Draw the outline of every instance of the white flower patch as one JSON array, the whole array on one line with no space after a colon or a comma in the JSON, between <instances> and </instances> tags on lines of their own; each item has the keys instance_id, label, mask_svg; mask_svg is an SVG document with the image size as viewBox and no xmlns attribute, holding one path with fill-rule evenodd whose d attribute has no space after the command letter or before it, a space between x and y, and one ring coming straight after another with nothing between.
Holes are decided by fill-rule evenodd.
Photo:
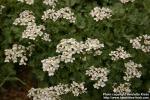
<instances>
[{"instance_id":1,"label":"white flower patch","mask_svg":"<svg viewBox=\"0 0 150 100\"><path fill-rule=\"evenodd\" d=\"M92 39L88 38L85 42L85 44L83 41L79 42L72 38L68 39L62 39L58 45L57 44L56 51L58 53L60 53L60 55L52 57L50 57L47 59L42 60L43 67L43 71L48 71L49 75L49 76L53 76L56 70L58 70L59 66L59 63L61 62L70 63L68 62L74 63L72 62L76 59L72 56L76 54L81 54L81 53L85 54L85 53L90 51L91 50L95 51L94 56L99 55L103 52L100 51L100 49L104 47L104 44L101 44L98 39ZM52 64L55 63L57 64Z\"/></svg>"},{"instance_id":2,"label":"white flower patch","mask_svg":"<svg viewBox=\"0 0 150 100\"><path fill-rule=\"evenodd\" d=\"M132 46L133 48L142 50L144 52L150 52L150 35L146 35L148 34L144 35L134 38L136 39L132 39L131 38L130 43L132 43Z\"/></svg>"},{"instance_id":3,"label":"white flower patch","mask_svg":"<svg viewBox=\"0 0 150 100\"><path fill-rule=\"evenodd\" d=\"M17 17L13 23L14 25L18 25L25 26L32 23L35 23L35 17L33 16L33 12L28 10L26 10L20 13L18 19Z\"/></svg>"},{"instance_id":4,"label":"white flower patch","mask_svg":"<svg viewBox=\"0 0 150 100\"><path fill-rule=\"evenodd\" d=\"M81 94L86 93L87 88L84 87L85 82L84 84L84 82L80 83L74 82L76 81L73 81L70 87L70 92L72 92L74 96L79 96Z\"/></svg>"},{"instance_id":5,"label":"white flower patch","mask_svg":"<svg viewBox=\"0 0 150 100\"><path fill-rule=\"evenodd\" d=\"M19 65L26 65L26 63L28 60L27 56L31 56L32 51L31 53L32 46L27 47L21 46L23 45L13 44L12 49L5 49L5 57L6 55L4 63L5 62L11 62L11 60L14 64L15 63L19 62Z\"/></svg>"},{"instance_id":6,"label":"white flower patch","mask_svg":"<svg viewBox=\"0 0 150 100\"><path fill-rule=\"evenodd\" d=\"M110 58L114 61L121 59L125 59L131 57L131 55L124 50L124 47L121 47L120 45L120 47L115 50L117 51L110 51L112 52L108 55L112 57Z\"/></svg>"},{"instance_id":7,"label":"white flower patch","mask_svg":"<svg viewBox=\"0 0 150 100\"><path fill-rule=\"evenodd\" d=\"M74 81L73 81L71 85L70 86L67 84L63 84L59 83L58 85L47 88L40 88L34 89L36 88L31 88L28 92L28 97L33 99L34 100L61 100L61 97L60 96L68 93L71 92L75 95L73 96L78 96L83 93L85 93L87 89L84 87L84 82L80 83L78 83Z\"/></svg>"},{"instance_id":8,"label":"white flower patch","mask_svg":"<svg viewBox=\"0 0 150 100\"><path fill-rule=\"evenodd\" d=\"M42 32L45 30L45 26L41 25L37 26L34 22L33 24L28 24L28 25L25 30L24 30L22 34L22 38L27 38L33 40L34 40L39 36L40 38L41 36L43 40L48 41L50 42L51 40L49 36L49 34Z\"/></svg>"},{"instance_id":9,"label":"white flower patch","mask_svg":"<svg viewBox=\"0 0 150 100\"><path fill-rule=\"evenodd\" d=\"M94 54L94 56L99 55L103 52L100 51L100 49L104 47L104 44L100 43L101 42L97 39L93 39L89 38L85 41L85 44L83 41L79 42L78 43L75 39L72 38L68 39L62 39L58 45L57 44L57 48L56 52L61 53L61 61L64 61L65 63L72 62L76 59L72 57L74 54L82 54L80 53L86 54L84 53L89 52L93 50L97 53Z\"/></svg>"},{"instance_id":10,"label":"white flower patch","mask_svg":"<svg viewBox=\"0 0 150 100\"><path fill-rule=\"evenodd\" d=\"M77 42L75 39L71 38L69 39L62 39L58 45L57 46L56 52L59 53L61 53L61 59L60 57L61 61L64 61L65 63L72 62L76 59L72 57L74 56L73 55L77 53L79 54L80 53L83 51L84 46L80 46L84 44L81 42Z\"/></svg>"},{"instance_id":11,"label":"white flower patch","mask_svg":"<svg viewBox=\"0 0 150 100\"><path fill-rule=\"evenodd\" d=\"M87 70L86 71L86 75L90 76L91 78L89 79L96 81L97 81L93 86L94 88L99 89L101 87L103 87L107 84L105 84L108 80L107 74L108 76L109 70L106 68L96 68L93 66L92 66Z\"/></svg>"},{"instance_id":12,"label":"white flower patch","mask_svg":"<svg viewBox=\"0 0 150 100\"><path fill-rule=\"evenodd\" d=\"M49 34L42 32L45 31L45 26L41 25L37 26L37 24L35 22L35 17L33 16L33 12L28 10L23 11L21 14L20 12L19 18L16 18L13 24L16 25L27 26L26 28L22 33L22 38L27 38L32 40L36 40L37 37L41 37L42 40L50 42L51 41L50 36Z\"/></svg>"},{"instance_id":13,"label":"white flower patch","mask_svg":"<svg viewBox=\"0 0 150 100\"><path fill-rule=\"evenodd\" d=\"M50 57L47 59L45 59L41 61L42 63L42 65L43 71L47 71L49 76L53 76L55 71L58 70L60 61L60 58L58 57Z\"/></svg>"},{"instance_id":14,"label":"white flower patch","mask_svg":"<svg viewBox=\"0 0 150 100\"><path fill-rule=\"evenodd\" d=\"M57 2L59 1L57 0L45 0L42 2L46 5L48 5L54 8L55 7Z\"/></svg>"},{"instance_id":15,"label":"white flower patch","mask_svg":"<svg viewBox=\"0 0 150 100\"><path fill-rule=\"evenodd\" d=\"M139 71L139 67L140 68L143 66L141 64L137 64L130 60L129 62L125 63L125 69L126 67L125 75L127 75L123 77L124 79L124 80L128 81L132 78L136 78L134 77L139 78L140 78L142 73L143 72Z\"/></svg>"},{"instance_id":16,"label":"white flower patch","mask_svg":"<svg viewBox=\"0 0 150 100\"><path fill-rule=\"evenodd\" d=\"M76 59L73 56L76 54L81 54L81 53L85 54L86 52L90 52L91 50L91 53L93 49L94 53L95 51L94 56L101 55L102 51L99 50L104 47L104 44L101 44L98 39L94 39L88 38L85 42L85 44L83 41L79 42L75 40L77 39L71 38L69 39L62 39L58 45L57 44L56 51L58 53L59 53L61 54L55 57L50 57L47 59L42 60L43 68L44 71L48 71L49 75L49 76L53 76L55 71L58 70L59 66L60 61L61 62L70 63L68 62L72 63ZM52 64L56 61L57 64ZM58 59L55 59L56 57Z\"/></svg>"},{"instance_id":17,"label":"white flower patch","mask_svg":"<svg viewBox=\"0 0 150 100\"><path fill-rule=\"evenodd\" d=\"M30 5L34 4L34 0L17 0L20 2L25 3L29 5Z\"/></svg>"},{"instance_id":18,"label":"white flower patch","mask_svg":"<svg viewBox=\"0 0 150 100\"><path fill-rule=\"evenodd\" d=\"M101 21L101 20L110 18L112 15L112 10L108 8L104 7L100 8L101 7L96 7L92 10L91 10L90 14L94 19L96 21Z\"/></svg>"},{"instance_id":19,"label":"white flower patch","mask_svg":"<svg viewBox=\"0 0 150 100\"><path fill-rule=\"evenodd\" d=\"M136 0L120 0L120 2L124 4L130 2L134 2Z\"/></svg>"},{"instance_id":20,"label":"white flower patch","mask_svg":"<svg viewBox=\"0 0 150 100\"><path fill-rule=\"evenodd\" d=\"M61 100L60 96L64 94L66 94L70 91L68 85L66 84L60 84L62 83L58 84L58 85L47 88L36 88L38 89L31 88L28 92L28 97L33 99L34 100Z\"/></svg>"},{"instance_id":21,"label":"white flower patch","mask_svg":"<svg viewBox=\"0 0 150 100\"><path fill-rule=\"evenodd\" d=\"M117 86L116 82L113 87L113 92L118 93L130 93L131 91L130 87L131 85L132 84L128 83L119 84L119 86Z\"/></svg>"},{"instance_id":22,"label":"white flower patch","mask_svg":"<svg viewBox=\"0 0 150 100\"><path fill-rule=\"evenodd\" d=\"M91 49L96 50L97 50L104 47L104 45L103 43L102 45L98 39L94 39L88 38L85 42L84 46L85 44L85 51L87 52L93 50Z\"/></svg>"},{"instance_id":23,"label":"white flower patch","mask_svg":"<svg viewBox=\"0 0 150 100\"><path fill-rule=\"evenodd\" d=\"M48 19L50 19L54 21L54 22L59 19L63 19L62 18L67 20L71 23L75 23L76 19L74 16L74 14L71 10L71 8L67 7L63 8L59 9L61 10L56 11L53 9L49 9L45 11L44 10L44 15L42 16L42 20L44 20L44 21Z\"/></svg>"}]
</instances>

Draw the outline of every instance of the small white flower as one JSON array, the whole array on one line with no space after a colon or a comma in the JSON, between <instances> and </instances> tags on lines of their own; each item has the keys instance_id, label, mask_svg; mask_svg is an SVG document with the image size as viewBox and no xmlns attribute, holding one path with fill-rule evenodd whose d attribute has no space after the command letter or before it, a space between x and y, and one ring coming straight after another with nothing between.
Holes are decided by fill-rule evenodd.
<instances>
[{"instance_id":1,"label":"small white flower","mask_svg":"<svg viewBox=\"0 0 150 100\"><path fill-rule=\"evenodd\" d=\"M123 77L124 79L124 80L128 81L132 78L137 77L135 78L140 78L142 73L142 72L138 70L138 69L142 67L142 65L141 64L137 64L130 60L129 62L125 63L125 69L126 67L125 75L127 75Z\"/></svg>"},{"instance_id":2,"label":"small white flower","mask_svg":"<svg viewBox=\"0 0 150 100\"><path fill-rule=\"evenodd\" d=\"M37 37L42 37L43 40L50 42L51 41L50 36L49 34L42 32L45 30L45 26L41 25L38 26L34 23L30 24L28 24L28 25L25 30L24 30L22 34L22 38L27 38L32 40L36 40Z\"/></svg>"},{"instance_id":3,"label":"small white flower","mask_svg":"<svg viewBox=\"0 0 150 100\"><path fill-rule=\"evenodd\" d=\"M28 96L29 98L33 98L33 100L61 100L60 96L64 94L66 94L70 91L68 85L66 84L60 84L62 83L58 84L58 85L47 88L42 88L44 89L40 88L36 88L38 89L31 88L28 92Z\"/></svg>"},{"instance_id":4,"label":"small white flower","mask_svg":"<svg viewBox=\"0 0 150 100\"><path fill-rule=\"evenodd\" d=\"M75 95L73 96L78 96L83 93L85 93L87 89L84 87L84 82L80 83L78 83L74 81L73 81L71 85L70 86L67 84L63 84L59 83L58 85L49 87L47 88L32 88L28 91L28 95L27 95L28 97L33 99L34 100L61 100L61 97L60 96L68 93L71 92Z\"/></svg>"},{"instance_id":5,"label":"small white flower","mask_svg":"<svg viewBox=\"0 0 150 100\"><path fill-rule=\"evenodd\" d=\"M28 10L24 10L26 11L21 12L19 16L19 18L16 18L13 24L16 25L26 26L26 25L30 24L35 23L35 17L33 16L33 12Z\"/></svg>"},{"instance_id":6,"label":"small white flower","mask_svg":"<svg viewBox=\"0 0 150 100\"><path fill-rule=\"evenodd\" d=\"M79 96L81 94L86 92L87 88L84 87L84 82L80 83L78 83L74 81L73 82L70 87L70 92L72 92L74 96Z\"/></svg>"},{"instance_id":7,"label":"small white flower","mask_svg":"<svg viewBox=\"0 0 150 100\"><path fill-rule=\"evenodd\" d=\"M20 2L24 3L24 2L29 5L30 5L34 4L34 0L17 0Z\"/></svg>"},{"instance_id":8,"label":"small white flower","mask_svg":"<svg viewBox=\"0 0 150 100\"><path fill-rule=\"evenodd\" d=\"M67 20L71 23L75 23L76 19L74 16L74 14L75 13L71 12L71 8L67 7L63 8L59 9L61 10L56 11L53 9L49 9L45 11L44 10L44 15L42 16L42 20L44 20L44 21L48 19L50 19L54 21L54 22L59 19L63 19L62 18Z\"/></svg>"},{"instance_id":9,"label":"small white flower","mask_svg":"<svg viewBox=\"0 0 150 100\"><path fill-rule=\"evenodd\" d=\"M48 71L49 75L49 76L53 76L56 70L58 70L59 66L60 61L61 62L67 63L71 62L72 64L75 59L73 56L76 54L82 54L80 53L85 54L87 52L89 52L93 50L93 51L97 51L97 55L100 55L102 52L99 50L104 47L104 44L101 44L98 39L92 39L88 38L85 42L85 44L83 41L79 42L75 40L77 39L71 38L69 39L62 39L59 44L58 44L56 48L56 52L60 54L58 56L50 57L47 59L42 60L43 68L44 71ZM94 55L95 57L95 52ZM56 63L55 61L56 59Z\"/></svg>"},{"instance_id":10,"label":"small white flower","mask_svg":"<svg viewBox=\"0 0 150 100\"><path fill-rule=\"evenodd\" d=\"M91 78L89 79L96 81L97 81L93 86L94 88L99 89L100 87L104 87L106 84L104 83L108 81L108 77L107 76L109 72L110 71L106 68L96 68L93 66L92 66L87 70L86 71L86 75L90 76Z\"/></svg>"},{"instance_id":11,"label":"small white flower","mask_svg":"<svg viewBox=\"0 0 150 100\"><path fill-rule=\"evenodd\" d=\"M130 2L134 2L136 0L120 0L120 2L124 4Z\"/></svg>"},{"instance_id":12,"label":"small white flower","mask_svg":"<svg viewBox=\"0 0 150 100\"><path fill-rule=\"evenodd\" d=\"M45 0L42 2L46 5L48 5L54 8L55 7L57 2L59 1L57 0Z\"/></svg>"},{"instance_id":13,"label":"small white flower","mask_svg":"<svg viewBox=\"0 0 150 100\"><path fill-rule=\"evenodd\" d=\"M108 8L102 7L103 8L97 7L96 7L92 10L91 10L90 14L94 19L96 21L101 21L101 20L110 18L112 15L112 10Z\"/></svg>"},{"instance_id":14,"label":"small white flower","mask_svg":"<svg viewBox=\"0 0 150 100\"><path fill-rule=\"evenodd\" d=\"M43 71L47 71L49 76L53 76L56 70L58 70L60 61L60 58L58 57L50 57L47 59L45 59L41 61L42 63L42 65Z\"/></svg>"},{"instance_id":15,"label":"small white flower","mask_svg":"<svg viewBox=\"0 0 150 100\"><path fill-rule=\"evenodd\" d=\"M113 86L113 92L118 93L130 93L131 91L130 86L132 85L129 83L125 83L121 84L118 86L117 86L116 82Z\"/></svg>"},{"instance_id":16,"label":"small white flower","mask_svg":"<svg viewBox=\"0 0 150 100\"><path fill-rule=\"evenodd\" d=\"M9 62L13 61L11 62L15 63L19 62L19 65L26 65L26 63L28 60L27 56L31 56L32 51L31 53L32 46L31 48L31 46L27 47L21 46L23 45L13 44L12 49L5 49L5 57L6 55L4 63L5 62ZM29 55L28 53L29 51Z\"/></svg>"},{"instance_id":17,"label":"small white flower","mask_svg":"<svg viewBox=\"0 0 150 100\"><path fill-rule=\"evenodd\" d=\"M124 52L124 48L120 46L120 47L115 50L117 51L110 51L112 52L108 55L112 57L110 58L115 61L121 59L125 59L131 57L131 55L125 51Z\"/></svg>"},{"instance_id":18,"label":"small white flower","mask_svg":"<svg viewBox=\"0 0 150 100\"><path fill-rule=\"evenodd\" d=\"M133 48L142 50L144 52L150 52L150 35L146 35L148 34L144 35L134 38L136 39L132 39L131 38L130 43L132 43L132 46Z\"/></svg>"}]
</instances>

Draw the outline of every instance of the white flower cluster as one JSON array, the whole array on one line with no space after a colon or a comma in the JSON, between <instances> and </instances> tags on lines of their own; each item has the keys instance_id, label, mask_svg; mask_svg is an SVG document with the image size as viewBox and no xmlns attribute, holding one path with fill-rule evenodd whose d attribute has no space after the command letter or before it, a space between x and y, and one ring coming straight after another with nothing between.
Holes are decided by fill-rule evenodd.
<instances>
[{"instance_id":1,"label":"white flower cluster","mask_svg":"<svg viewBox=\"0 0 150 100\"><path fill-rule=\"evenodd\" d=\"M33 12L28 10L26 10L20 13L18 18L16 18L13 24L16 25L27 26L28 24L35 23L35 17L33 16Z\"/></svg>"},{"instance_id":2,"label":"white flower cluster","mask_svg":"<svg viewBox=\"0 0 150 100\"><path fill-rule=\"evenodd\" d=\"M112 15L112 10L108 8L104 7L100 8L101 7L96 7L92 10L91 10L90 14L94 19L96 21L101 21L101 20L110 18Z\"/></svg>"},{"instance_id":3,"label":"white flower cluster","mask_svg":"<svg viewBox=\"0 0 150 100\"><path fill-rule=\"evenodd\" d=\"M17 0L20 2L24 3L24 2L29 5L30 5L34 4L34 0Z\"/></svg>"},{"instance_id":4,"label":"white flower cluster","mask_svg":"<svg viewBox=\"0 0 150 100\"><path fill-rule=\"evenodd\" d=\"M146 35L148 34L144 35L134 38L136 39L132 39L131 38L130 43L132 43L132 46L133 48L142 50L144 52L150 52L150 35Z\"/></svg>"},{"instance_id":5,"label":"white flower cluster","mask_svg":"<svg viewBox=\"0 0 150 100\"><path fill-rule=\"evenodd\" d=\"M120 45L120 47L115 50L117 51L110 51L112 52L108 55L112 57L110 58L114 61L121 59L125 59L131 57L131 55L125 51L124 52L124 47L121 47Z\"/></svg>"},{"instance_id":6,"label":"white flower cluster","mask_svg":"<svg viewBox=\"0 0 150 100\"><path fill-rule=\"evenodd\" d=\"M43 71L47 71L49 76L53 76L55 71L58 70L60 61L59 57L55 56L57 57L50 57L47 59L45 59L41 61L43 65L43 67L42 65Z\"/></svg>"},{"instance_id":7,"label":"white flower cluster","mask_svg":"<svg viewBox=\"0 0 150 100\"><path fill-rule=\"evenodd\" d=\"M131 91L130 86L132 85L129 83L125 83L121 84L118 86L117 87L115 83L113 87L113 92L118 93L130 93Z\"/></svg>"},{"instance_id":8,"label":"white flower cluster","mask_svg":"<svg viewBox=\"0 0 150 100\"><path fill-rule=\"evenodd\" d=\"M35 22L35 17L33 16L33 12L28 10L26 10L21 13L20 14L18 19L17 17L13 24L16 25L27 26L25 30L24 30L22 34L22 38L27 38L33 40L34 40L38 37L41 37L42 40L50 42L51 41L50 36L49 34L42 32L45 30L45 26L41 25L37 26Z\"/></svg>"},{"instance_id":9,"label":"white flower cluster","mask_svg":"<svg viewBox=\"0 0 150 100\"><path fill-rule=\"evenodd\" d=\"M71 92L75 95L73 96L79 96L81 94L86 92L86 88L84 86L84 82L80 83L74 82L73 80L73 82L70 86L70 88L68 84L61 84L61 83L55 86L54 86L47 88L42 88L44 89L40 88L36 88L38 89L31 88L28 92L28 97L33 98L33 100L61 100L61 97L60 96L68 93Z\"/></svg>"},{"instance_id":10,"label":"white flower cluster","mask_svg":"<svg viewBox=\"0 0 150 100\"><path fill-rule=\"evenodd\" d=\"M57 0L45 0L42 2L46 5L48 5L54 8L55 7L57 2L59 1Z\"/></svg>"},{"instance_id":11,"label":"white flower cluster","mask_svg":"<svg viewBox=\"0 0 150 100\"><path fill-rule=\"evenodd\" d=\"M23 45L13 44L12 49L5 49L5 57L6 55L4 63L5 62L11 62L11 60L14 64L15 63L19 62L19 65L26 65L26 63L28 60L27 56L31 56L32 51L31 53L32 46L27 47L21 46Z\"/></svg>"},{"instance_id":12,"label":"white flower cluster","mask_svg":"<svg viewBox=\"0 0 150 100\"><path fill-rule=\"evenodd\" d=\"M77 53L78 54L82 53L85 54L85 52L89 52L93 50L97 52L96 54L99 55L101 54L101 52L100 49L104 47L104 44L101 44L99 40L98 39L94 39L88 38L85 42L85 44L83 41L79 42L72 38L68 39L62 39L58 45L57 46L56 52L59 53L61 53L61 61L64 61L65 63L72 62L76 59L72 57L73 55ZM100 53L98 53L99 51Z\"/></svg>"},{"instance_id":13,"label":"white flower cluster","mask_svg":"<svg viewBox=\"0 0 150 100\"><path fill-rule=\"evenodd\" d=\"M120 2L124 4L130 2L134 2L136 0L120 0Z\"/></svg>"},{"instance_id":14,"label":"white flower cluster","mask_svg":"<svg viewBox=\"0 0 150 100\"><path fill-rule=\"evenodd\" d=\"M141 64L137 64L130 60L129 62L125 63L125 69L126 67L125 75L127 75L123 77L124 79L124 80L128 81L132 78L137 77L135 78L140 78L142 73L142 72L137 69L142 67L142 65Z\"/></svg>"},{"instance_id":15,"label":"white flower cluster","mask_svg":"<svg viewBox=\"0 0 150 100\"><path fill-rule=\"evenodd\" d=\"M2 11L5 7L6 6L0 5L0 14L2 14Z\"/></svg>"},{"instance_id":16,"label":"white flower cluster","mask_svg":"<svg viewBox=\"0 0 150 100\"><path fill-rule=\"evenodd\" d=\"M84 87L85 82L84 84L84 82L80 83L78 83L74 81L73 82L70 87L70 92L72 92L74 96L79 96L81 94L86 93L87 88Z\"/></svg>"},{"instance_id":17,"label":"white flower cluster","mask_svg":"<svg viewBox=\"0 0 150 100\"><path fill-rule=\"evenodd\" d=\"M71 23L75 23L76 19L74 16L74 14L69 7L64 7L66 8L62 8L57 11L53 9L49 9L45 11L44 10L44 15L42 16L42 20L44 20L44 21L48 19L50 19L54 21L54 22L59 19L63 19L62 18L67 20Z\"/></svg>"},{"instance_id":18,"label":"white flower cluster","mask_svg":"<svg viewBox=\"0 0 150 100\"><path fill-rule=\"evenodd\" d=\"M60 83L59 85L50 87L48 88L42 88L44 89L40 88L36 88L38 89L31 88L28 92L28 97L32 98L31 97L34 99L32 100L61 100L60 95L66 94L70 91L68 85L66 84L62 84Z\"/></svg>"},{"instance_id":19,"label":"white flower cluster","mask_svg":"<svg viewBox=\"0 0 150 100\"><path fill-rule=\"evenodd\" d=\"M101 87L103 87L107 84L105 84L108 80L107 74L108 76L109 70L106 68L96 68L93 66L92 66L87 70L86 71L86 75L90 76L91 78L89 79L96 81L97 81L93 86L94 88L99 89Z\"/></svg>"},{"instance_id":20,"label":"white flower cluster","mask_svg":"<svg viewBox=\"0 0 150 100\"><path fill-rule=\"evenodd\" d=\"M74 54L79 53L77 54L81 53L84 47L83 42L79 42L75 40L77 39L71 38L69 39L62 39L58 45L57 46L56 52L59 53L61 53L60 58L60 60L66 62L64 63L72 62L76 59L72 57Z\"/></svg>"},{"instance_id":21,"label":"white flower cluster","mask_svg":"<svg viewBox=\"0 0 150 100\"><path fill-rule=\"evenodd\" d=\"M44 71L48 71L49 75L49 76L53 76L55 71L58 70L59 66L59 63L62 62L68 63L71 62L71 63L76 59L73 56L73 55L82 53L85 54L85 53L93 50L96 51L100 52L100 53L97 53L97 55L100 55L101 53L102 52L99 50L104 47L104 44L101 44L98 39L94 39L88 38L85 42L85 44L83 41L79 42L72 38L68 39L62 39L58 45L57 46L56 52L58 53L62 53L58 56L54 57L50 57L47 59L42 60L43 69Z\"/></svg>"},{"instance_id":22,"label":"white flower cluster","mask_svg":"<svg viewBox=\"0 0 150 100\"><path fill-rule=\"evenodd\" d=\"M37 26L34 22L33 24L28 24L28 25L25 30L24 30L22 34L22 38L27 38L33 40L35 40L38 36L43 38L42 39L42 40L50 42L52 40L48 37L50 37L50 35L46 33L43 33L43 30L45 30L45 26L41 25Z\"/></svg>"}]
</instances>

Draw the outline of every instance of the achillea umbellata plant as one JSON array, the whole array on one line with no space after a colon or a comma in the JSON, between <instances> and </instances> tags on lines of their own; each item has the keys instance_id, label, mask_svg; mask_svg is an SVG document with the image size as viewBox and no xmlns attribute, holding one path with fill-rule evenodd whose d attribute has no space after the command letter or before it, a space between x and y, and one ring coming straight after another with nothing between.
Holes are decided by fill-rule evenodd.
<instances>
[{"instance_id":1,"label":"achillea umbellata plant","mask_svg":"<svg viewBox=\"0 0 150 100\"><path fill-rule=\"evenodd\" d=\"M117 93L138 93L150 91L150 41L150 0L0 0L0 58L1 69L0 78L0 87L4 88L6 82L10 81L15 84L14 80L18 82L19 81L24 84L28 85L28 83L24 82L22 78L18 78L18 69L28 68L30 73L30 79L33 83L26 94L30 99L37 100L102 100L102 94L114 92Z\"/></svg>"}]
</instances>

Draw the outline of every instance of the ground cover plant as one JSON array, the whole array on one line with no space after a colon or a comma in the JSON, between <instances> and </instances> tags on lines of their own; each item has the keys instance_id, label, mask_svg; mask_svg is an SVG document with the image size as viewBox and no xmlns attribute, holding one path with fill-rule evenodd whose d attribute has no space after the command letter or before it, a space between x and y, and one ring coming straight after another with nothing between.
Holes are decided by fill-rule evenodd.
<instances>
[{"instance_id":1,"label":"ground cover plant","mask_svg":"<svg viewBox=\"0 0 150 100\"><path fill-rule=\"evenodd\" d=\"M150 19L150 0L0 0L0 100L75 100L103 100L103 93L146 93L150 92Z\"/></svg>"}]
</instances>

